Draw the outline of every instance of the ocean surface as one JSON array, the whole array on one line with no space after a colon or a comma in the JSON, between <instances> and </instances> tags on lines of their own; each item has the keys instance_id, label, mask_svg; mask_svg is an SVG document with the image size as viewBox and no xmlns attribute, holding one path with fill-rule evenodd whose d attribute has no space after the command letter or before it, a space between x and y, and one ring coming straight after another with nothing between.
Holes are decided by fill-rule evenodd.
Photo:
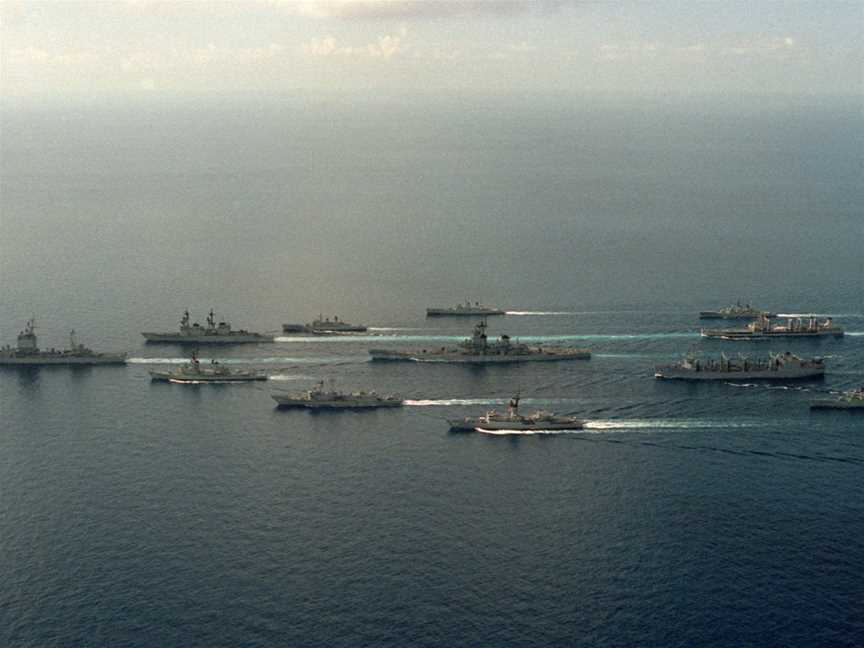
<instances>
[{"instance_id":1,"label":"ocean surface","mask_svg":"<svg viewBox=\"0 0 864 648\"><path fill-rule=\"evenodd\" d=\"M765 100L749 104L500 97L392 101L246 97L57 105L5 103L0 118L0 342L10 345L28 317L36 317L41 347L65 347L69 330L96 350L128 350L126 367L0 369L0 645L13 647L88 646L864 646L864 416L842 411L810 412L809 399L864 385L864 115L856 102ZM269 372L267 383L193 386L151 383L147 369L183 363L188 349L144 343L140 331L175 330L184 308L202 323L209 308L238 328L270 332L323 314L372 327L356 338L278 337L275 343L201 349L202 357ZM511 312L489 320L489 334L593 350L590 361L489 368L368 362L369 347L402 349L450 344L470 334L472 320L424 318L426 306L485 301ZM653 365L672 361L692 348L708 355L786 351L827 358L826 379L794 385L667 384L653 380ZM701 340L697 312L740 300L785 314L819 313L846 327L842 339L745 342ZM584 431L552 434L451 434L445 419L500 409L518 391L526 408L578 414L590 422ZM394 411L322 413L276 410L270 392L307 389L322 378L340 387L402 393L409 403Z\"/></svg>"}]
</instances>

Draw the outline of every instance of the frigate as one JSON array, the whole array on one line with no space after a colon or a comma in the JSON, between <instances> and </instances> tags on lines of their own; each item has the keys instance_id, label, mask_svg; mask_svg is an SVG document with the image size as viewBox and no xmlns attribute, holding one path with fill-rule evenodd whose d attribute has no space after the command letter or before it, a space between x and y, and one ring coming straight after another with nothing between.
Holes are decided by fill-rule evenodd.
<instances>
[{"instance_id":1,"label":"frigate","mask_svg":"<svg viewBox=\"0 0 864 648\"><path fill-rule=\"evenodd\" d=\"M810 402L810 409L851 409L864 411L864 387L859 388L844 392L836 398L824 399L816 399Z\"/></svg>"},{"instance_id":2,"label":"frigate","mask_svg":"<svg viewBox=\"0 0 864 648\"><path fill-rule=\"evenodd\" d=\"M335 335L366 332L369 329L364 325L348 323L336 316L332 319L319 315L319 318L308 324L282 324L283 333L290 334Z\"/></svg>"},{"instance_id":3,"label":"frigate","mask_svg":"<svg viewBox=\"0 0 864 648\"><path fill-rule=\"evenodd\" d=\"M372 361L401 361L479 364L493 364L590 359L591 353L590 349L577 348L530 346L513 340L507 335L501 335L499 340L490 342L486 335L487 323L483 320L475 325L472 337L464 340L455 347L426 348L407 351L400 351L384 349L369 349Z\"/></svg>"},{"instance_id":4,"label":"frigate","mask_svg":"<svg viewBox=\"0 0 864 648\"><path fill-rule=\"evenodd\" d=\"M844 333L843 328L833 323L832 319L828 318L820 322L815 316L805 317L788 318L785 323L774 322L768 317L763 316L751 322L745 328L721 329L702 329L700 333L702 337L729 340L739 340L783 338L843 337Z\"/></svg>"},{"instance_id":5,"label":"frigate","mask_svg":"<svg viewBox=\"0 0 864 648\"><path fill-rule=\"evenodd\" d=\"M716 310L700 311L699 317L702 319L755 319L761 317L776 317L776 314L753 307L750 304L742 305L739 300L736 304Z\"/></svg>"},{"instance_id":6,"label":"frigate","mask_svg":"<svg viewBox=\"0 0 864 648\"><path fill-rule=\"evenodd\" d=\"M713 380L732 381L770 380L780 381L823 377L825 370L825 362L820 358L805 360L789 352L781 354L770 354L766 357L729 359L722 353L719 359L702 359L689 352L682 360L674 364L657 366L655 370L655 379L699 381Z\"/></svg>"},{"instance_id":7,"label":"frigate","mask_svg":"<svg viewBox=\"0 0 864 648\"><path fill-rule=\"evenodd\" d=\"M490 306L484 305L476 301L472 303L466 300L466 302L450 307L432 307L426 309L426 317L454 316L481 316L502 315L506 314L506 311Z\"/></svg>"},{"instance_id":8,"label":"frigate","mask_svg":"<svg viewBox=\"0 0 864 648\"><path fill-rule=\"evenodd\" d=\"M311 389L298 393L275 394L271 395L280 408L335 409L365 409L395 407L402 406L404 402L402 398L392 395L380 395L373 391L363 391L345 392L332 389L326 389L322 380Z\"/></svg>"},{"instance_id":9,"label":"frigate","mask_svg":"<svg viewBox=\"0 0 864 648\"><path fill-rule=\"evenodd\" d=\"M167 381L181 383L210 383L241 382L267 380L267 374L254 370L233 370L219 363L214 359L208 364L202 366L197 356L197 352L193 351L190 362L182 365L174 371L164 371L152 370L148 372L154 381Z\"/></svg>"},{"instance_id":10,"label":"frigate","mask_svg":"<svg viewBox=\"0 0 864 648\"><path fill-rule=\"evenodd\" d=\"M18 334L16 348L6 345L0 349L0 365L61 366L104 365L117 365L126 363L126 353L114 353L96 352L77 342L74 330L70 332L70 348L59 350L53 348L49 350L40 350L38 344L35 320L31 319L26 322L25 329Z\"/></svg>"},{"instance_id":11,"label":"frigate","mask_svg":"<svg viewBox=\"0 0 864 648\"><path fill-rule=\"evenodd\" d=\"M543 411L537 411L527 415L519 414L519 395L510 400L507 411L501 414L492 409L480 417L467 417L460 419L448 419L451 431L461 431L488 430L492 431L503 430L536 431L578 430L584 428L584 421L573 416L565 415L558 415Z\"/></svg>"},{"instance_id":12,"label":"frigate","mask_svg":"<svg viewBox=\"0 0 864 648\"><path fill-rule=\"evenodd\" d=\"M273 335L252 332L241 329L234 331L228 322L216 322L214 313L211 309L206 320L206 326L201 326L198 322L190 323L190 315L187 309L180 320L180 328L178 332L167 332L163 333L151 332L143 332L142 334L148 342L191 344L226 344L272 342L275 340Z\"/></svg>"}]
</instances>

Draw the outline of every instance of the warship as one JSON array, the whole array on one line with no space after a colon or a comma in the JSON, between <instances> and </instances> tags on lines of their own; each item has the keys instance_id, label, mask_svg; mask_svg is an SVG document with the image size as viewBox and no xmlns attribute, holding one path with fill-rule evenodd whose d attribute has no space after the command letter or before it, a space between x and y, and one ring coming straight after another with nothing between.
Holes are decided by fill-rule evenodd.
<instances>
[{"instance_id":1,"label":"warship","mask_svg":"<svg viewBox=\"0 0 864 648\"><path fill-rule=\"evenodd\" d=\"M825 370L825 365L822 359L803 360L789 352L782 354L772 354L767 357L730 359L722 353L719 360L710 359L701 360L692 353L687 354L681 361L671 365L656 366L655 379L698 381L711 380L733 381L738 380L791 380L823 377Z\"/></svg>"},{"instance_id":2,"label":"warship","mask_svg":"<svg viewBox=\"0 0 864 648\"><path fill-rule=\"evenodd\" d=\"M507 313L503 310L476 302L472 303L466 300L466 302L452 307L432 307L426 309L426 317L453 316L479 316L502 315Z\"/></svg>"},{"instance_id":3,"label":"warship","mask_svg":"<svg viewBox=\"0 0 864 648\"><path fill-rule=\"evenodd\" d=\"M762 316L748 324L745 328L729 329L702 329L700 333L702 337L729 340L780 338L837 337L841 337L845 334L842 328L834 324L830 317L820 323L815 316L806 318L800 317L787 319L785 324L772 322L771 318Z\"/></svg>"},{"instance_id":4,"label":"warship","mask_svg":"<svg viewBox=\"0 0 864 648\"><path fill-rule=\"evenodd\" d=\"M225 344L263 342L273 342L275 336L243 330L232 330L231 324L224 322L216 323L214 313L211 308L206 321L206 326L202 326L196 322L190 324L190 315L187 309L180 320L180 328L178 332L157 333L153 332L142 332L147 342L166 343L197 344Z\"/></svg>"},{"instance_id":5,"label":"warship","mask_svg":"<svg viewBox=\"0 0 864 648\"><path fill-rule=\"evenodd\" d=\"M220 364L215 360L211 360L210 364L202 367L195 351L192 352L190 362L182 365L176 371L148 371L153 381L165 381L185 383L198 383L205 382L214 383L255 381L267 379L267 375L253 370L232 370Z\"/></svg>"},{"instance_id":6,"label":"warship","mask_svg":"<svg viewBox=\"0 0 864 648\"><path fill-rule=\"evenodd\" d=\"M372 361L401 361L480 364L532 362L589 359L591 355L590 349L566 348L543 348L539 346L533 347L517 342L513 342L508 335L502 335L498 342L490 342L486 336L487 323L483 320L474 327L473 336L461 342L455 347L442 347L435 349L422 349L410 351L398 351L382 349L369 349Z\"/></svg>"},{"instance_id":7,"label":"warship","mask_svg":"<svg viewBox=\"0 0 864 648\"><path fill-rule=\"evenodd\" d=\"M864 386L850 391L843 392L839 397L828 399L817 399L810 402L810 409L851 409L864 411Z\"/></svg>"},{"instance_id":8,"label":"warship","mask_svg":"<svg viewBox=\"0 0 864 648\"><path fill-rule=\"evenodd\" d=\"M26 322L25 329L18 334L16 348L6 345L0 349L0 365L18 365L41 366L45 365L60 366L105 365L126 364L126 353L113 353L95 352L83 344L77 343L74 329L70 334L70 348L61 350L52 349L48 350L39 350L35 330L36 326L34 318Z\"/></svg>"},{"instance_id":9,"label":"warship","mask_svg":"<svg viewBox=\"0 0 864 648\"><path fill-rule=\"evenodd\" d=\"M749 304L742 305L739 300L736 304L716 310L700 311L699 315L700 319L755 319L761 317L776 317L776 314L761 310L754 307Z\"/></svg>"},{"instance_id":10,"label":"warship","mask_svg":"<svg viewBox=\"0 0 864 648\"><path fill-rule=\"evenodd\" d=\"M312 389L299 393L273 394L272 398L276 401L279 408L335 409L370 409L375 408L398 407L403 405L403 399L392 395L380 395L372 391L343 392L332 389L325 389L324 382L320 381Z\"/></svg>"},{"instance_id":11,"label":"warship","mask_svg":"<svg viewBox=\"0 0 864 648\"><path fill-rule=\"evenodd\" d=\"M506 413L498 413L492 410L479 417L467 417L460 419L448 419L451 431L498 430L507 430L530 431L578 430L584 428L584 421L572 416L562 415L556 415L550 412L538 411L528 415L521 415L518 410L519 406L519 395L510 400Z\"/></svg>"},{"instance_id":12,"label":"warship","mask_svg":"<svg viewBox=\"0 0 864 648\"><path fill-rule=\"evenodd\" d=\"M368 330L366 326L362 325L348 323L336 316L332 320L319 315L319 318L308 324L282 324L283 333L325 335L336 335L350 333L362 333Z\"/></svg>"}]
</instances>

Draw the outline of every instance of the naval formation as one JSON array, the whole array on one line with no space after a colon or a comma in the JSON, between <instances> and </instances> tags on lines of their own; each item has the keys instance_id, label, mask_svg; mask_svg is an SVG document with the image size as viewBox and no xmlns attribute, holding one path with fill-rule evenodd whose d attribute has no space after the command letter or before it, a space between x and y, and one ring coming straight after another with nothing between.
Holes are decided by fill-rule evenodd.
<instances>
[{"instance_id":1,"label":"naval formation","mask_svg":"<svg viewBox=\"0 0 864 648\"><path fill-rule=\"evenodd\" d=\"M488 338L486 317L507 314L503 309L467 301L452 307L427 308L426 317L481 317L471 336L453 346L395 350L375 348L369 350L370 360L486 365L591 359L591 351L586 348L529 346L502 333L496 340ZM217 321L212 308L203 325L192 321L188 311L183 312L178 331L141 333L148 343L186 344L195 347L189 362L172 371L149 371L152 380L186 384L250 382L269 379L265 372L249 369L231 369L214 361L202 365L196 354L198 345L272 343L277 339L274 334L233 329L226 321ZM691 351L674 363L655 367L655 378L661 380L708 381L780 381L818 379L824 376L826 368L822 358L803 359L789 352L759 356L751 356L704 358ZM752 320L743 327L700 330L701 337L733 341L781 338L809 338L842 337L845 331L829 318L795 317L778 320L776 314L740 302L731 306L698 313L701 319ZM17 345L0 347L0 366L70 366L121 365L127 362L127 353L97 352L77 342L74 330L70 335L69 348L43 350L38 347L35 321L31 318L17 337ZM371 391L340 391L321 382L312 389L298 393L273 393L272 397L280 408L333 409L363 409L400 407L405 401L397 395L380 395ZM525 415L519 413L519 395L510 400L506 413L490 411L480 416L448 421L452 430L561 430L582 429L585 422L572 416L540 411ZM329 336L365 333L368 327L321 315L308 324L283 324L281 333ZM843 409L864 411L864 391L863 387L833 397L814 400L809 405L814 409Z\"/></svg>"}]
</instances>

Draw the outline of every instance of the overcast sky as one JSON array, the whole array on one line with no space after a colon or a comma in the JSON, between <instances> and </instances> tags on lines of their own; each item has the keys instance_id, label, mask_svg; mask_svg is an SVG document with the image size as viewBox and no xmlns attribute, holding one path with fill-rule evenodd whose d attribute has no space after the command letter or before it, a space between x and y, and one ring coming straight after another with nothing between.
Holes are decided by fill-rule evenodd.
<instances>
[{"instance_id":1,"label":"overcast sky","mask_svg":"<svg viewBox=\"0 0 864 648\"><path fill-rule=\"evenodd\" d=\"M605 91L645 94L723 93L728 94L780 93L798 95L864 94L864 0L795 2L672 1L616 2L561 1L361 0L306 1L272 0L158 2L149 0L23 2L0 0L0 91L9 96L101 96L148 93L192 94L245 91L281 93L304 89L327 92L368 93L451 91L565 92L574 93Z\"/></svg>"}]
</instances>

